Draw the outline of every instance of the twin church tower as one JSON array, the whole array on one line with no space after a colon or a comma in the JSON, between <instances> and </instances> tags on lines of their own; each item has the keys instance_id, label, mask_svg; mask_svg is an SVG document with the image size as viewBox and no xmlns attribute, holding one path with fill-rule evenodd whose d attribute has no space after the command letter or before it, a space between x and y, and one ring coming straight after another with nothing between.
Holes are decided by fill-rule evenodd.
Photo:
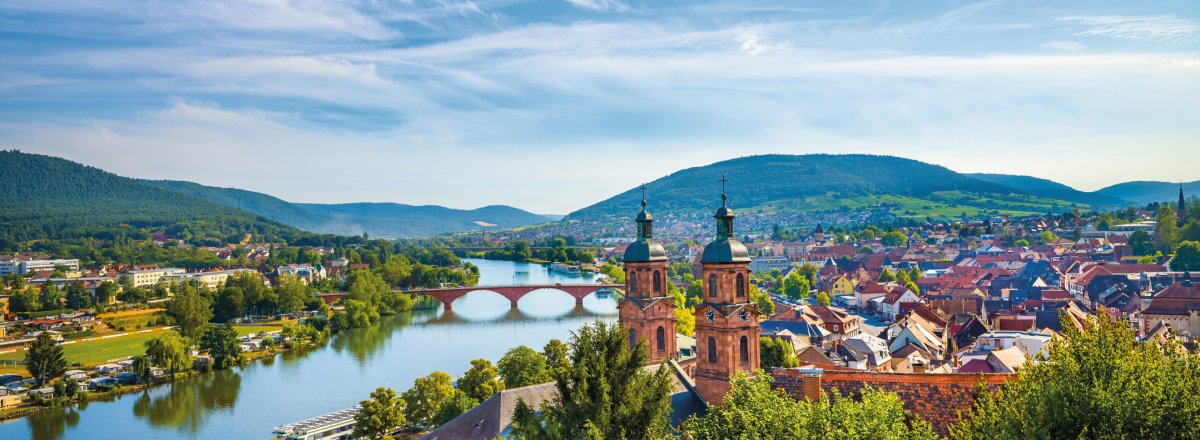
<instances>
[{"instance_id":1,"label":"twin church tower","mask_svg":"<svg viewBox=\"0 0 1200 440\"><path fill-rule=\"evenodd\" d=\"M703 300L695 309L695 335L697 343L697 363L693 374L698 392L709 404L720 404L729 388L731 377L738 371L753 371L759 368L759 310L750 297L749 251L733 235L734 211L728 207L722 178L722 205L714 215L717 225L716 238L705 246L701 260L701 280L703 284ZM651 362L660 363L676 356L675 304L668 292L668 259L664 247L653 239L653 216L646 210L645 189L643 185L642 209L636 218L638 239L628 247L624 254L624 268L626 275L626 298L618 307L620 324L628 330L630 344L644 343L648 346Z\"/></svg>"}]
</instances>

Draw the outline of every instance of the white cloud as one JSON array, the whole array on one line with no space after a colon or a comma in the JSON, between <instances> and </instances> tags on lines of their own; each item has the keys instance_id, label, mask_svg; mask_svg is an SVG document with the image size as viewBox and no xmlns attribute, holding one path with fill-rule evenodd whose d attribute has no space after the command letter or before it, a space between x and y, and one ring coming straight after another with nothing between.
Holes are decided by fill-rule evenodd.
<instances>
[{"instance_id":1,"label":"white cloud","mask_svg":"<svg viewBox=\"0 0 1200 440\"><path fill-rule=\"evenodd\" d=\"M630 9L629 5L619 0L565 0L569 3L580 8L601 12L603 12L611 10L617 12L626 12Z\"/></svg>"},{"instance_id":2,"label":"white cloud","mask_svg":"<svg viewBox=\"0 0 1200 440\"><path fill-rule=\"evenodd\" d=\"M1086 47L1081 43L1074 41L1051 41L1041 44L1041 47L1045 48L1073 52L1077 52L1082 50Z\"/></svg>"},{"instance_id":3,"label":"white cloud","mask_svg":"<svg viewBox=\"0 0 1200 440\"><path fill-rule=\"evenodd\" d=\"M1166 41L1175 41L1195 38L1200 32L1200 23L1194 20L1170 15L1136 16L1100 15L1098 16L1075 16L1059 18L1060 21L1077 25L1086 26L1085 30L1080 31L1077 35L1088 36L1104 36L1113 38L1133 40Z\"/></svg>"}]
</instances>

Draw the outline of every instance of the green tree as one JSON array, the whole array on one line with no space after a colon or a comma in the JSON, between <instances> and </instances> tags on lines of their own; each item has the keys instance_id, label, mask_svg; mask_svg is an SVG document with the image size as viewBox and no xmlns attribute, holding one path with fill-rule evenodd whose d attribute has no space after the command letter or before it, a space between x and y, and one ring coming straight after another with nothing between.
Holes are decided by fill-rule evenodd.
<instances>
[{"instance_id":1,"label":"green tree","mask_svg":"<svg viewBox=\"0 0 1200 440\"><path fill-rule=\"evenodd\" d=\"M278 307L283 311L293 313L301 309L307 300L311 297L308 288L296 275L285 274L278 277L275 287L275 296Z\"/></svg>"},{"instance_id":2,"label":"green tree","mask_svg":"<svg viewBox=\"0 0 1200 440\"><path fill-rule=\"evenodd\" d=\"M895 280L898 284L902 286L907 284L907 283L911 282L910 275L907 270L902 270L898 269L894 274Z\"/></svg>"},{"instance_id":3,"label":"green tree","mask_svg":"<svg viewBox=\"0 0 1200 440\"><path fill-rule=\"evenodd\" d=\"M16 313L29 312L35 312L41 309L41 304L39 298L39 293L31 286L27 286L26 288L15 292L10 299L10 307L11 311Z\"/></svg>"},{"instance_id":4,"label":"green tree","mask_svg":"<svg viewBox=\"0 0 1200 440\"><path fill-rule=\"evenodd\" d=\"M807 297L812 288L807 278L803 277L796 271L793 271L785 277L782 284L784 296L792 299L797 300Z\"/></svg>"},{"instance_id":5,"label":"green tree","mask_svg":"<svg viewBox=\"0 0 1200 440\"><path fill-rule=\"evenodd\" d=\"M851 439L937 439L929 425L919 419L908 420L902 401L894 394L877 391L869 387L864 388L860 400L842 397L836 394L811 402L807 400L796 400L771 387L772 377L768 374L759 374L749 379L744 372L739 372L732 380L731 389L725 396L724 405L711 405L704 417L691 417L683 425L683 438L691 440L724 439L802 439L828 438Z\"/></svg>"},{"instance_id":6,"label":"green tree","mask_svg":"<svg viewBox=\"0 0 1200 440\"><path fill-rule=\"evenodd\" d=\"M819 269L816 265L807 262L799 267L798 271L801 277L803 277L807 282L809 286L815 286L817 283L817 276Z\"/></svg>"},{"instance_id":7,"label":"green tree","mask_svg":"<svg viewBox=\"0 0 1200 440\"><path fill-rule=\"evenodd\" d=\"M1176 271L1195 271L1200 270L1200 242L1194 241L1185 241L1180 243L1173 258L1171 259L1170 266L1171 270Z\"/></svg>"},{"instance_id":8,"label":"green tree","mask_svg":"<svg viewBox=\"0 0 1200 440\"><path fill-rule=\"evenodd\" d=\"M164 331L158 337L144 341L145 355L151 364L162 368L168 371L173 379L176 372L186 370L191 364L189 345L176 331Z\"/></svg>"},{"instance_id":9,"label":"green tree","mask_svg":"<svg viewBox=\"0 0 1200 440\"><path fill-rule=\"evenodd\" d=\"M351 272L347 277L347 292L346 301L353 300L360 301L373 306L378 305L382 300L385 294L390 292L391 288L381 276L372 271L359 269Z\"/></svg>"},{"instance_id":10,"label":"green tree","mask_svg":"<svg viewBox=\"0 0 1200 440\"><path fill-rule=\"evenodd\" d=\"M38 299L40 310L58 310L62 308L63 292L56 287L53 283L46 283L42 288L38 294Z\"/></svg>"},{"instance_id":11,"label":"green tree","mask_svg":"<svg viewBox=\"0 0 1200 440\"><path fill-rule=\"evenodd\" d=\"M883 268L877 280L877 281L881 283L885 283L889 282L896 281L895 275L887 268Z\"/></svg>"},{"instance_id":12,"label":"green tree","mask_svg":"<svg viewBox=\"0 0 1200 440\"><path fill-rule=\"evenodd\" d=\"M1200 357L1186 352L1174 339L1164 342L1138 341L1128 322L1099 314L1092 317L1086 330L1081 331L1072 326L1064 326L1065 339L1049 346L1046 361L1028 364L1018 372L1018 376L996 394L981 393L973 410L964 423L952 428L953 437L962 439L1139 438L1200 438L1200 401L1193 396L1200 395Z\"/></svg>"},{"instance_id":13,"label":"green tree","mask_svg":"<svg viewBox=\"0 0 1200 440\"><path fill-rule=\"evenodd\" d=\"M905 284L905 288L910 291L917 295L919 295L922 293L916 283L909 281L909 282Z\"/></svg>"},{"instance_id":14,"label":"green tree","mask_svg":"<svg viewBox=\"0 0 1200 440\"><path fill-rule=\"evenodd\" d=\"M456 382L456 387L468 397L477 401L484 401L503 389L505 384L498 379L499 369L486 359L476 359L471 361L471 368L460 378ZM550 349L550 343L546 347Z\"/></svg>"},{"instance_id":15,"label":"green tree","mask_svg":"<svg viewBox=\"0 0 1200 440\"><path fill-rule=\"evenodd\" d=\"M781 338L769 337L760 337L760 360L761 368L765 371L769 371L775 367L791 368L799 366L799 361L791 344Z\"/></svg>"},{"instance_id":16,"label":"green tree","mask_svg":"<svg viewBox=\"0 0 1200 440\"><path fill-rule=\"evenodd\" d=\"M360 402L360 411L354 415L355 423L352 436L359 438L377 439L389 435L406 424L405 414L406 402L398 396L396 392L390 388L380 387L370 394L370 399Z\"/></svg>"},{"instance_id":17,"label":"green tree","mask_svg":"<svg viewBox=\"0 0 1200 440\"><path fill-rule=\"evenodd\" d=\"M441 425L452 420L462 414L478 405L479 401L469 396L460 390L455 390L453 394L443 405L434 418L435 425Z\"/></svg>"},{"instance_id":18,"label":"green tree","mask_svg":"<svg viewBox=\"0 0 1200 440\"><path fill-rule=\"evenodd\" d=\"M760 290L757 285L751 284L750 287L750 300L754 302L758 305L759 311L767 316L772 316L775 312L775 305L768 294ZM694 326L694 313L693 315L693 328Z\"/></svg>"},{"instance_id":19,"label":"green tree","mask_svg":"<svg viewBox=\"0 0 1200 440\"><path fill-rule=\"evenodd\" d=\"M908 238L902 232L896 231L892 231L884 234L880 239L882 244L889 247L904 246L907 242Z\"/></svg>"},{"instance_id":20,"label":"green tree","mask_svg":"<svg viewBox=\"0 0 1200 440\"><path fill-rule=\"evenodd\" d=\"M434 424L435 418L445 404L449 402L454 395L455 390L452 384L452 379L447 373L436 371L428 375L416 379L412 388L404 392L401 396L405 402L404 415L411 423L429 425Z\"/></svg>"},{"instance_id":21,"label":"green tree","mask_svg":"<svg viewBox=\"0 0 1200 440\"><path fill-rule=\"evenodd\" d=\"M1169 204L1164 204L1158 209L1156 219L1157 224L1154 235L1154 242L1157 247L1167 253L1173 251L1175 245L1179 239L1179 228L1177 224L1177 217L1174 211Z\"/></svg>"},{"instance_id":22,"label":"green tree","mask_svg":"<svg viewBox=\"0 0 1200 440\"><path fill-rule=\"evenodd\" d=\"M1145 231L1139 230L1133 232L1130 236L1128 242L1133 251L1136 255L1146 255L1154 253L1155 249L1152 237Z\"/></svg>"},{"instance_id":23,"label":"green tree","mask_svg":"<svg viewBox=\"0 0 1200 440\"><path fill-rule=\"evenodd\" d=\"M816 301L817 305L824 306L829 306L831 303L831 299L828 293L821 291L816 296Z\"/></svg>"},{"instance_id":24,"label":"green tree","mask_svg":"<svg viewBox=\"0 0 1200 440\"><path fill-rule=\"evenodd\" d=\"M91 308L94 305L92 296L86 289L85 285L80 281L76 281L68 286L66 297L66 304L67 308L79 310Z\"/></svg>"},{"instance_id":25,"label":"green tree","mask_svg":"<svg viewBox=\"0 0 1200 440\"><path fill-rule=\"evenodd\" d=\"M30 345L26 352L25 359L26 368L38 386L43 386L51 380L60 376L65 372L67 364L64 356L62 347L52 338L48 332L41 332Z\"/></svg>"},{"instance_id":26,"label":"green tree","mask_svg":"<svg viewBox=\"0 0 1200 440\"><path fill-rule=\"evenodd\" d=\"M240 347L236 330L228 324L211 326L206 329L201 337L199 346L213 358L214 368L221 369L227 368L241 362L242 358Z\"/></svg>"},{"instance_id":27,"label":"green tree","mask_svg":"<svg viewBox=\"0 0 1200 440\"><path fill-rule=\"evenodd\" d=\"M147 356L134 356L132 359L131 371L137 375L137 382L141 383L145 383L150 381L152 377L151 368L151 363Z\"/></svg>"},{"instance_id":28,"label":"green tree","mask_svg":"<svg viewBox=\"0 0 1200 440\"><path fill-rule=\"evenodd\" d=\"M345 303L345 309L344 313L346 317L348 328L363 328L368 326L379 319L379 314L376 308L363 301L353 300L347 300Z\"/></svg>"},{"instance_id":29,"label":"green tree","mask_svg":"<svg viewBox=\"0 0 1200 440\"><path fill-rule=\"evenodd\" d=\"M671 385L669 368L662 368L650 373L644 367L648 359L647 348L641 343L631 350L626 331L618 324L596 323L581 327L570 340L571 368L556 372L556 387L560 397L543 405L540 413L533 412L523 401L519 402L514 417L513 439L658 439L668 437Z\"/></svg>"},{"instance_id":30,"label":"green tree","mask_svg":"<svg viewBox=\"0 0 1200 440\"><path fill-rule=\"evenodd\" d=\"M97 304L106 305L110 303L117 295L120 287L115 283L111 281L104 281L95 289L95 297Z\"/></svg>"},{"instance_id":31,"label":"green tree","mask_svg":"<svg viewBox=\"0 0 1200 440\"><path fill-rule=\"evenodd\" d=\"M516 388L546 382L550 380L546 357L524 344L507 351L497 364L500 376L503 378L506 388Z\"/></svg>"},{"instance_id":32,"label":"green tree","mask_svg":"<svg viewBox=\"0 0 1200 440\"><path fill-rule=\"evenodd\" d=\"M551 371L565 368L569 368L569 363L568 356L569 348L565 343L558 339L551 339L543 348L542 354L547 358L547 368Z\"/></svg>"},{"instance_id":33,"label":"green tree","mask_svg":"<svg viewBox=\"0 0 1200 440\"><path fill-rule=\"evenodd\" d=\"M213 315L210 301L198 292L193 289L184 288L167 303L167 313L174 318L179 328L180 333L189 338L197 338L212 319Z\"/></svg>"}]
</instances>

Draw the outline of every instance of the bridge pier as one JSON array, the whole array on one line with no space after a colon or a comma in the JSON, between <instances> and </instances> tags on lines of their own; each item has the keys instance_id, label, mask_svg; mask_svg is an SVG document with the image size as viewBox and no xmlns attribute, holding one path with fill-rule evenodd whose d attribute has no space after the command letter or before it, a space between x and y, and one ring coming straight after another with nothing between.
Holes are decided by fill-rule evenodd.
<instances>
[{"instance_id":1,"label":"bridge pier","mask_svg":"<svg viewBox=\"0 0 1200 440\"><path fill-rule=\"evenodd\" d=\"M512 310L513 309L517 309L518 307L518 305L519 299L511 299L510 301Z\"/></svg>"},{"instance_id":2,"label":"bridge pier","mask_svg":"<svg viewBox=\"0 0 1200 440\"><path fill-rule=\"evenodd\" d=\"M584 301L583 302L584 298L582 297L577 297L579 296L575 297L575 304L578 305L583 305Z\"/></svg>"},{"instance_id":3,"label":"bridge pier","mask_svg":"<svg viewBox=\"0 0 1200 440\"><path fill-rule=\"evenodd\" d=\"M444 307L444 311L448 311L447 312L452 310L452 302L441 301Z\"/></svg>"}]
</instances>

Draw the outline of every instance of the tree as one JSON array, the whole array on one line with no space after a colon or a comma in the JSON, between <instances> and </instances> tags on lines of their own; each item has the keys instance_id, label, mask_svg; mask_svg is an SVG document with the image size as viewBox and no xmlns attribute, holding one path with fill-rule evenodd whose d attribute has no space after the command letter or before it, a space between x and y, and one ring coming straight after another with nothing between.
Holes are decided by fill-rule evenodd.
<instances>
[{"instance_id":1,"label":"tree","mask_svg":"<svg viewBox=\"0 0 1200 440\"><path fill-rule=\"evenodd\" d=\"M765 371L769 371L775 367L791 368L799 366L799 361L791 344L781 338L769 337L760 337L760 360L761 368Z\"/></svg>"},{"instance_id":2,"label":"tree","mask_svg":"<svg viewBox=\"0 0 1200 440\"><path fill-rule=\"evenodd\" d=\"M200 340L200 349L206 351L213 358L214 368L221 369L227 368L241 362L242 358L236 330L228 324L210 326L205 330Z\"/></svg>"},{"instance_id":3,"label":"tree","mask_svg":"<svg viewBox=\"0 0 1200 440\"><path fill-rule=\"evenodd\" d=\"M981 393L965 422L951 429L952 437L963 439L1090 438L1200 438L1200 402L1194 396L1200 395L1200 356L1186 352L1175 339L1138 341L1128 322L1099 314L1091 317L1087 327L1082 331L1073 326L1064 326L1064 339L1048 346L1047 361L1029 364L1020 370L1017 377L996 394Z\"/></svg>"},{"instance_id":4,"label":"tree","mask_svg":"<svg viewBox=\"0 0 1200 440\"><path fill-rule=\"evenodd\" d=\"M905 285L911 281L908 271L899 269L894 273L895 281L901 286Z\"/></svg>"},{"instance_id":5,"label":"tree","mask_svg":"<svg viewBox=\"0 0 1200 440\"><path fill-rule=\"evenodd\" d=\"M302 308L306 300L310 297L308 288L296 275L285 274L278 277L276 281L275 291L277 304L280 309L286 312L293 313Z\"/></svg>"},{"instance_id":6,"label":"tree","mask_svg":"<svg viewBox=\"0 0 1200 440\"><path fill-rule=\"evenodd\" d=\"M894 274L887 268L883 268L877 280L877 281L881 283L885 283L889 282L896 281Z\"/></svg>"},{"instance_id":7,"label":"tree","mask_svg":"<svg viewBox=\"0 0 1200 440\"><path fill-rule=\"evenodd\" d=\"M57 288L55 284L51 283L46 283L38 294L39 306L41 310L56 310L61 309L62 306L63 292Z\"/></svg>"},{"instance_id":8,"label":"tree","mask_svg":"<svg viewBox=\"0 0 1200 440\"><path fill-rule=\"evenodd\" d=\"M1195 271L1200 270L1200 242L1194 241L1185 241L1180 243L1173 258L1171 259L1170 268L1174 271Z\"/></svg>"},{"instance_id":9,"label":"tree","mask_svg":"<svg viewBox=\"0 0 1200 440\"><path fill-rule=\"evenodd\" d=\"M344 313L348 328L362 328L368 326L379 319L379 314L376 308L365 302L356 300L347 300L345 303L345 309Z\"/></svg>"},{"instance_id":10,"label":"tree","mask_svg":"<svg viewBox=\"0 0 1200 440\"><path fill-rule=\"evenodd\" d=\"M828 293L822 291L817 293L816 297L816 301L817 305L824 306L829 306L831 303L831 299Z\"/></svg>"},{"instance_id":11,"label":"tree","mask_svg":"<svg viewBox=\"0 0 1200 440\"><path fill-rule=\"evenodd\" d=\"M884 246L891 247L904 246L907 242L907 236L898 231L893 231L886 233L880 238L881 242Z\"/></svg>"},{"instance_id":12,"label":"tree","mask_svg":"<svg viewBox=\"0 0 1200 440\"><path fill-rule=\"evenodd\" d=\"M173 380L175 372L187 369L191 363L189 351L189 345L177 332L165 331L158 337L145 341L145 355L151 364L166 369Z\"/></svg>"},{"instance_id":13,"label":"tree","mask_svg":"<svg viewBox=\"0 0 1200 440\"><path fill-rule=\"evenodd\" d=\"M683 425L683 438L693 440L722 439L767 439L836 438L859 439L937 439L929 425L920 419L908 420L902 401L894 394L877 391L869 387L864 387L860 400L842 397L836 394L813 401L794 399L771 387L772 377L768 374L759 374L749 379L744 372L739 372L732 380L731 389L725 396L724 405L710 405L705 416L689 418Z\"/></svg>"},{"instance_id":14,"label":"tree","mask_svg":"<svg viewBox=\"0 0 1200 440\"><path fill-rule=\"evenodd\" d=\"M97 304L102 305L108 305L117 295L120 287L115 283L111 281L104 281L95 289L95 299Z\"/></svg>"},{"instance_id":15,"label":"tree","mask_svg":"<svg viewBox=\"0 0 1200 440\"><path fill-rule=\"evenodd\" d=\"M768 294L760 290L757 285L751 284L750 287L750 293L749 298L759 306L759 311L767 316L773 315L775 311L775 305ZM693 317L693 328L694 326L694 315Z\"/></svg>"},{"instance_id":16,"label":"tree","mask_svg":"<svg viewBox=\"0 0 1200 440\"><path fill-rule=\"evenodd\" d=\"M479 401L469 396L460 390L456 390L453 394L443 405L441 409L434 417L434 424L441 425L452 420L462 414L478 405Z\"/></svg>"},{"instance_id":17,"label":"tree","mask_svg":"<svg viewBox=\"0 0 1200 440\"><path fill-rule=\"evenodd\" d=\"M433 425L437 415L453 396L455 391L451 378L447 373L436 371L428 375L416 379L412 388L404 392L401 396L405 402L404 416L412 423L417 424Z\"/></svg>"},{"instance_id":18,"label":"tree","mask_svg":"<svg viewBox=\"0 0 1200 440\"><path fill-rule=\"evenodd\" d=\"M801 277L808 281L807 282L809 286L815 286L817 283L817 276L819 269L816 265L807 262L799 267L798 271Z\"/></svg>"},{"instance_id":19,"label":"tree","mask_svg":"<svg viewBox=\"0 0 1200 440\"><path fill-rule=\"evenodd\" d=\"M800 276L797 271L793 271L789 275L785 277L782 284L784 296L793 299L798 300L808 296L811 289L811 285L805 277Z\"/></svg>"},{"instance_id":20,"label":"tree","mask_svg":"<svg viewBox=\"0 0 1200 440\"><path fill-rule=\"evenodd\" d=\"M380 387L370 394L370 399L360 402L360 411L354 415L355 424L353 431L353 437L375 439L388 435L406 424L405 414L406 402L398 396L396 392L390 388Z\"/></svg>"},{"instance_id":21,"label":"tree","mask_svg":"<svg viewBox=\"0 0 1200 440\"><path fill-rule=\"evenodd\" d=\"M546 357L524 344L507 351L497 363L500 375L503 379L506 388L514 388L547 382L551 380L547 366Z\"/></svg>"},{"instance_id":22,"label":"tree","mask_svg":"<svg viewBox=\"0 0 1200 440\"><path fill-rule=\"evenodd\" d=\"M1155 250L1152 238L1145 230L1138 230L1131 233L1128 241L1133 251L1137 255L1144 255L1153 254Z\"/></svg>"},{"instance_id":23,"label":"tree","mask_svg":"<svg viewBox=\"0 0 1200 440\"><path fill-rule=\"evenodd\" d=\"M152 377L151 367L151 363L147 356L134 356L132 359L131 371L137 375L137 382L141 383L145 383L150 381Z\"/></svg>"},{"instance_id":24,"label":"tree","mask_svg":"<svg viewBox=\"0 0 1200 440\"><path fill-rule=\"evenodd\" d=\"M1177 217L1174 211L1168 204L1164 204L1158 209L1156 219L1157 224L1154 235L1154 242L1157 247L1167 253L1171 252L1179 238L1179 228L1177 224Z\"/></svg>"},{"instance_id":25,"label":"tree","mask_svg":"<svg viewBox=\"0 0 1200 440\"><path fill-rule=\"evenodd\" d=\"M27 369L38 386L43 386L50 380L60 376L65 372L67 364L64 356L62 347L51 337L49 333L43 331L33 341L26 352L25 361Z\"/></svg>"},{"instance_id":26,"label":"tree","mask_svg":"<svg viewBox=\"0 0 1200 440\"><path fill-rule=\"evenodd\" d=\"M12 312L20 313L23 312L35 312L41 309L41 305L38 292L34 290L32 286L27 286L25 289L15 292L10 299L10 307Z\"/></svg>"},{"instance_id":27,"label":"tree","mask_svg":"<svg viewBox=\"0 0 1200 440\"><path fill-rule=\"evenodd\" d=\"M905 288L910 291L919 296L922 293L916 283L909 281L909 282L905 284Z\"/></svg>"},{"instance_id":28,"label":"tree","mask_svg":"<svg viewBox=\"0 0 1200 440\"><path fill-rule=\"evenodd\" d=\"M213 316L210 301L194 289L184 288L167 303L167 313L172 316L179 327L180 333L189 338L196 338L204 331L204 327L208 325Z\"/></svg>"},{"instance_id":29,"label":"tree","mask_svg":"<svg viewBox=\"0 0 1200 440\"><path fill-rule=\"evenodd\" d=\"M78 310L91 308L93 305L93 299L91 295L86 289L85 285L80 281L76 281L68 286L66 297L66 304L67 308Z\"/></svg>"},{"instance_id":30,"label":"tree","mask_svg":"<svg viewBox=\"0 0 1200 440\"><path fill-rule=\"evenodd\" d=\"M468 397L477 401L482 401L488 399L496 393L504 389L504 383L498 380L499 369L486 359L476 359L471 362L471 367L456 383L456 388ZM547 350L551 349L551 344L547 344ZM551 343L558 341L553 339Z\"/></svg>"},{"instance_id":31,"label":"tree","mask_svg":"<svg viewBox=\"0 0 1200 440\"><path fill-rule=\"evenodd\" d=\"M624 328L615 323L598 322L581 327L570 340L571 368L555 372L559 398L544 404L539 414L520 401L516 409L512 437L518 439L657 439L669 436L670 395L672 387L669 368L660 368L650 373L644 368L649 356L644 343L631 348Z\"/></svg>"},{"instance_id":32,"label":"tree","mask_svg":"<svg viewBox=\"0 0 1200 440\"><path fill-rule=\"evenodd\" d=\"M547 360L547 368L551 371L565 368L569 368L569 362L568 358L569 348L565 343L558 339L552 339L544 346L542 352Z\"/></svg>"}]
</instances>

